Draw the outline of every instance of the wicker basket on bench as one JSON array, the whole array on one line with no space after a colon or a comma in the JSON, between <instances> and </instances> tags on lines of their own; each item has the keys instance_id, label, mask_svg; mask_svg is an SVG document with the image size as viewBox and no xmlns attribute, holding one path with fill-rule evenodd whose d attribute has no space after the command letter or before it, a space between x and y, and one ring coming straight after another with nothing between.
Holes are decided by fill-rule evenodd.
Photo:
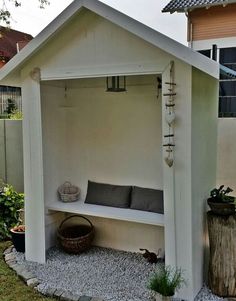
<instances>
[{"instance_id":1,"label":"wicker basket on bench","mask_svg":"<svg viewBox=\"0 0 236 301\"><path fill-rule=\"evenodd\" d=\"M58 194L61 201L64 202L73 202L78 200L80 195L80 190L77 186L73 185L69 182L68 181L63 184L64 185L59 186L58 190Z\"/></svg>"}]
</instances>

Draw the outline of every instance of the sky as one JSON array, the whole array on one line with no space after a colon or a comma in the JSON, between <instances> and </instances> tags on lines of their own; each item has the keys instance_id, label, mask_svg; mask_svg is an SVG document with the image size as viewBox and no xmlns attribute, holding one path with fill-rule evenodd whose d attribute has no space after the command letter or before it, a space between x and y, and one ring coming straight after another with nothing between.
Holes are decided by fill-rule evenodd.
<instances>
[{"instance_id":1,"label":"sky","mask_svg":"<svg viewBox=\"0 0 236 301\"><path fill-rule=\"evenodd\" d=\"M161 13L161 9L170 1L167 0L100 0L103 2L115 8L137 20L144 23L149 26L176 40L186 45L186 18L184 14L176 13L172 14L166 13ZM38 0L22 0L22 4L21 7L15 8L13 4L7 3L7 7L10 11L12 15L11 28L28 33L35 36L45 27L64 9L74 0L50 0L50 5L44 9L40 9Z\"/></svg>"}]
</instances>

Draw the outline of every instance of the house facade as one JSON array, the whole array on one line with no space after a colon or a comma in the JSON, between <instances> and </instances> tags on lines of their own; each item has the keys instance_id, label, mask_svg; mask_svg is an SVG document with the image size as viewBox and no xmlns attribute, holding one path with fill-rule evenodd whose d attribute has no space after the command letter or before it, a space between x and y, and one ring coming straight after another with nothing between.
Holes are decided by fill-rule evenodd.
<instances>
[{"instance_id":1,"label":"house facade","mask_svg":"<svg viewBox=\"0 0 236 301\"><path fill-rule=\"evenodd\" d=\"M203 285L205 237L205 206L207 197L216 180L217 108L218 82L218 64L137 21L96 0L76 0L17 55L0 70L1 84L16 85L22 87L23 107L24 180L25 187L26 259L43 263L46 259L46 250L55 244L57 227L67 214L80 214L89 217L96 229L95 245L133 251L138 251L140 247L156 251L160 248L165 251L166 264L182 267L189 285L182 289L179 296L192 301ZM129 185L164 190L164 214L105 206L85 204L88 181L121 185ZM57 187L68 180L81 188L80 201L73 203L63 203L58 200ZM126 77L126 87L120 92L110 90L107 84L112 78L120 79Z\"/></svg>"},{"instance_id":2,"label":"house facade","mask_svg":"<svg viewBox=\"0 0 236 301\"><path fill-rule=\"evenodd\" d=\"M33 38L31 35L1 26L0 27L0 68L3 66L11 59ZM12 110L11 109L11 105L15 108L20 111L22 111L21 98L21 91L19 87L0 86L0 118L6 118L8 109Z\"/></svg>"},{"instance_id":3,"label":"house facade","mask_svg":"<svg viewBox=\"0 0 236 301\"><path fill-rule=\"evenodd\" d=\"M215 1L211 0L201 1L190 1L174 0L169 2L163 11L172 13L176 12L185 13L187 17L187 26L188 30L187 39L190 47L208 57L219 62L220 66L219 95L218 146L217 173L217 181L218 185L223 184L231 187L236 192L236 162L234 156L236 149L235 137L236 131L236 79L235 75L236 67L236 1ZM224 72L224 67L228 68L228 74Z\"/></svg>"}]
</instances>

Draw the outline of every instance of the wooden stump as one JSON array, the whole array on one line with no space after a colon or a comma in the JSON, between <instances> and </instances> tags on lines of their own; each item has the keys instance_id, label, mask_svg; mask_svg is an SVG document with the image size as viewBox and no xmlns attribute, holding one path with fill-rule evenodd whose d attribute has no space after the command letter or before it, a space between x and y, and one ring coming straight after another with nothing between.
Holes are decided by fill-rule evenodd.
<instances>
[{"instance_id":1,"label":"wooden stump","mask_svg":"<svg viewBox=\"0 0 236 301\"><path fill-rule=\"evenodd\" d=\"M210 247L209 270L209 286L213 293L219 296L224 297L236 297L236 215L224 216L220 216L216 215L209 211L207 214L209 237Z\"/></svg>"}]
</instances>

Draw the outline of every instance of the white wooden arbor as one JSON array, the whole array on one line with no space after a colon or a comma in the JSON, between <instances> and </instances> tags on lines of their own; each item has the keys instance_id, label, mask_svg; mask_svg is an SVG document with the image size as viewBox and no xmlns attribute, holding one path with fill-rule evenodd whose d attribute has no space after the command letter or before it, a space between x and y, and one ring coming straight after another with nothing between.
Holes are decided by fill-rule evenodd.
<instances>
[{"instance_id":1,"label":"white wooden arbor","mask_svg":"<svg viewBox=\"0 0 236 301\"><path fill-rule=\"evenodd\" d=\"M205 244L204 203L209 191L215 184L216 162L216 147L218 76L218 65L197 53L96 0L75 1L1 70L0 74L1 84L22 86L24 119L23 123L24 143L24 166L26 226L26 259L45 263L46 258L45 251L53 242L57 223L62 217L58 212L81 213L90 216L103 235L97 238L104 245L137 250L138 244L141 248L144 242L154 247L164 246L167 264L177 265L185 270L188 286L182 290L181 295L191 301L201 287L203 280L203 253ZM86 193L86 184L88 179L117 184L125 184L164 189L165 215L161 215L122 209L85 206L80 203L67 205L58 203L56 199L56 189L65 180L70 180L82 187L82 200ZM176 119L173 125L174 139L174 162L171 168L165 162L166 148L161 146L169 142L164 136L169 133L169 127L165 120L168 89L170 80L175 82L175 111ZM125 75L127 79L127 92L114 95L105 92L105 84L106 76ZM158 91L156 81L157 75L162 81L162 90ZM112 238L109 232L110 228L119 229ZM137 240L137 231L142 238L142 242Z\"/></svg>"}]
</instances>

